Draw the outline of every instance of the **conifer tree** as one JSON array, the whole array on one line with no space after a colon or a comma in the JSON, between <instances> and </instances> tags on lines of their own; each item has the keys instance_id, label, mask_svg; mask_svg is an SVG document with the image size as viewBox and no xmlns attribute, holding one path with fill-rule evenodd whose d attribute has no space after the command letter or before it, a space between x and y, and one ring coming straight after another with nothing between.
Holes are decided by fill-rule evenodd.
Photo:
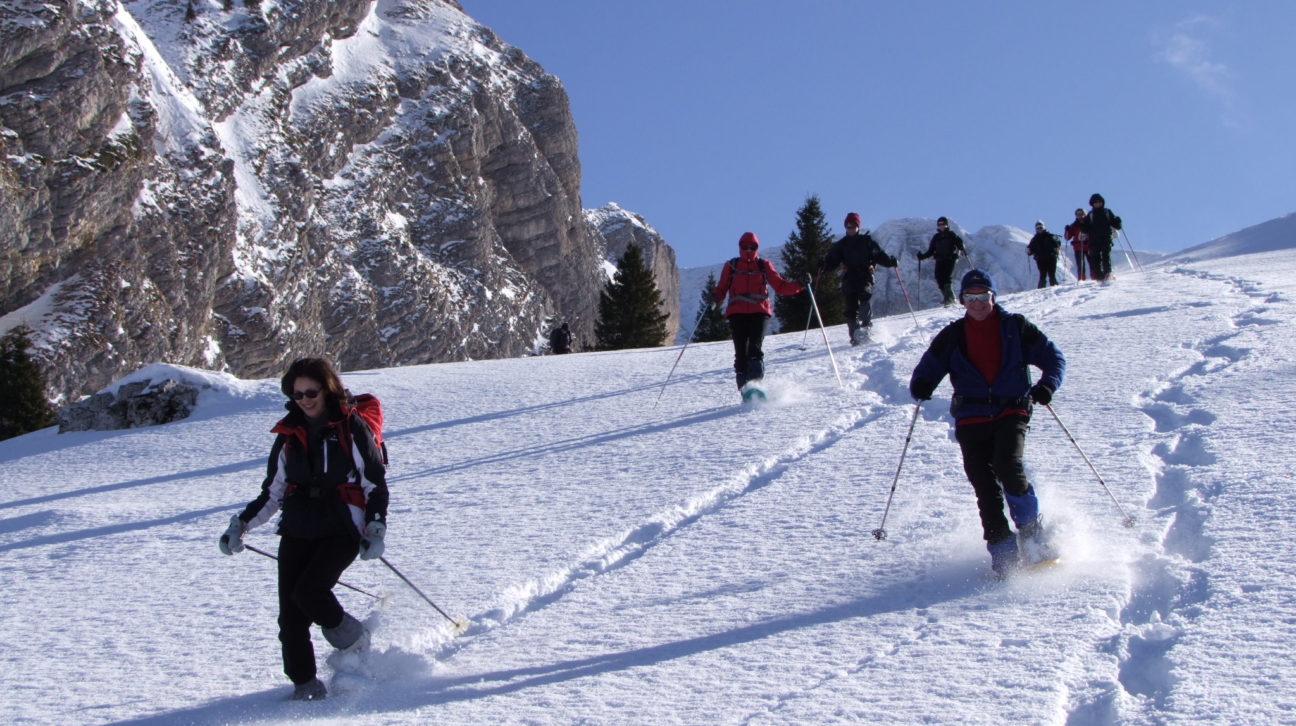
<instances>
[{"instance_id":1,"label":"conifer tree","mask_svg":"<svg viewBox=\"0 0 1296 726\"><path fill-rule=\"evenodd\" d=\"M807 274L814 275L822 265L834 241L834 236L826 221L817 195L811 195L797 212L796 229L789 237L782 251L783 276L804 283ZM836 325L845 322L844 301L840 288L838 273L834 271L821 277L814 286L814 294L825 326ZM778 296L775 303L775 312L780 322L780 331L787 332L805 330L809 319L811 328L818 328L818 323L811 314L811 303L808 295Z\"/></svg>"},{"instance_id":2,"label":"conifer tree","mask_svg":"<svg viewBox=\"0 0 1296 726\"><path fill-rule=\"evenodd\" d=\"M45 383L38 366L28 353L31 345L29 328L21 326L13 329L0 340L0 380L6 383L0 387L0 440L6 439L50 426L54 423L54 415L45 394Z\"/></svg>"},{"instance_id":3,"label":"conifer tree","mask_svg":"<svg viewBox=\"0 0 1296 726\"><path fill-rule=\"evenodd\" d=\"M708 278L700 294L700 304L707 310L702 315L690 339L694 342L707 342L725 340L730 338L730 331L726 320L721 309L714 305L714 290L717 283L713 272Z\"/></svg>"},{"instance_id":4,"label":"conifer tree","mask_svg":"<svg viewBox=\"0 0 1296 726\"><path fill-rule=\"evenodd\" d=\"M663 344L667 334L665 322L669 315L661 311L664 302L661 293L644 261L640 248L632 242L617 262L617 271L600 295L599 316L595 331L598 349L607 350L658 346Z\"/></svg>"}]
</instances>

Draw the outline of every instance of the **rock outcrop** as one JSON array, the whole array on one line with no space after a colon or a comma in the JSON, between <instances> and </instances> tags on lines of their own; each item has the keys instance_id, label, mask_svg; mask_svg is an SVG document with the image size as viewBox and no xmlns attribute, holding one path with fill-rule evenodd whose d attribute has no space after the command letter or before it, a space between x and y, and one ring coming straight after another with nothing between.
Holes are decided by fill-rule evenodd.
<instances>
[{"instance_id":1,"label":"rock outcrop","mask_svg":"<svg viewBox=\"0 0 1296 726\"><path fill-rule=\"evenodd\" d=\"M563 317L581 337L591 337L604 275L603 241L581 209L577 133L559 80L445 0L296 0L273 3L153 0L9 0L0 10L0 312L35 330L33 352L46 372L52 399L66 401L94 391L145 363L160 361L231 372L243 378L276 375L293 357L326 353L343 369L520 355L542 344L547 320ZM659 252L662 280L673 279L673 253L663 244Z\"/></svg>"}]
</instances>

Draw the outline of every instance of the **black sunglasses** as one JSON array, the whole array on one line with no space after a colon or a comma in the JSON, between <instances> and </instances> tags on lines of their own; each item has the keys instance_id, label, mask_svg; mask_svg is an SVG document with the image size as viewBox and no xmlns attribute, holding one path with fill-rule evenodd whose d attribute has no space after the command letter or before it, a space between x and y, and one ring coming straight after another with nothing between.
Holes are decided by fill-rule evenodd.
<instances>
[{"instance_id":1,"label":"black sunglasses","mask_svg":"<svg viewBox=\"0 0 1296 726\"><path fill-rule=\"evenodd\" d=\"M321 393L321 389L309 389L307 390L295 390L289 395L293 400L298 401L304 398L314 399Z\"/></svg>"},{"instance_id":2,"label":"black sunglasses","mask_svg":"<svg viewBox=\"0 0 1296 726\"><path fill-rule=\"evenodd\" d=\"M751 250L753 251L758 249L758 247L756 246L747 245L743 245L739 247L742 250Z\"/></svg>"}]
</instances>

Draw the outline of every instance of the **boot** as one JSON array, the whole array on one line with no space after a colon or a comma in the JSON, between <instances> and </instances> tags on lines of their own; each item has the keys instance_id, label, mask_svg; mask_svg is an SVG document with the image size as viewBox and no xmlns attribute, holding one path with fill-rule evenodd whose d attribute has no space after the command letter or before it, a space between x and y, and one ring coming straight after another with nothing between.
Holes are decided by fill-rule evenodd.
<instances>
[{"instance_id":1,"label":"boot","mask_svg":"<svg viewBox=\"0 0 1296 726\"><path fill-rule=\"evenodd\" d=\"M763 377L763 359L753 358L748 360L747 365L747 381L760 381Z\"/></svg>"},{"instance_id":2,"label":"boot","mask_svg":"<svg viewBox=\"0 0 1296 726\"><path fill-rule=\"evenodd\" d=\"M359 648L363 648L367 640L367 632L361 623L349 614L345 613L340 624L332 628L323 628L322 632L329 644L341 651L347 651Z\"/></svg>"},{"instance_id":3,"label":"boot","mask_svg":"<svg viewBox=\"0 0 1296 726\"><path fill-rule=\"evenodd\" d=\"M295 685L291 700L306 701L320 700L325 698L327 694L327 690L325 686L317 677L305 683Z\"/></svg>"},{"instance_id":4,"label":"boot","mask_svg":"<svg viewBox=\"0 0 1296 726\"><path fill-rule=\"evenodd\" d=\"M1017 539L1011 535L996 542L988 543L987 547L992 559L991 568L999 579L1004 579L1020 566L1020 560Z\"/></svg>"},{"instance_id":5,"label":"boot","mask_svg":"<svg viewBox=\"0 0 1296 726\"><path fill-rule=\"evenodd\" d=\"M1038 517L1033 521L1019 526L1018 531L1019 548L1023 558L1030 565L1057 559L1059 552L1053 544L1042 522L1042 518Z\"/></svg>"}]
</instances>

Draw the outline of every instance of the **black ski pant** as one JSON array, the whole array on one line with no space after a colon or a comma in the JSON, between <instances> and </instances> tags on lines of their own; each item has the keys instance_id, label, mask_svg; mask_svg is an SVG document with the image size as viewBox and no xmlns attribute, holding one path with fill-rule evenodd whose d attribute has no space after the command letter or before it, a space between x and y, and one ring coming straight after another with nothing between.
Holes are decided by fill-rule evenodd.
<instances>
[{"instance_id":1,"label":"black ski pant","mask_svg":"<svg viewBox=\"0 0 1296 726\"><path fill-rule=\"evenodd\" d=\"M952 279L957 261L957 257L945 259L941 258L937 258L935 262L935 279L942 293L943 303L948 303L953 302L955 297L952 288Z\"/></svg>"},{"instance_id":2,"label":"black ski pant","mask_svg":"<svg viewBox=\"0 0 1296 726\"><path fill-rule=\"evenodd\" d=\"M735 352L734 367L738 387L742 388L748 380L758 380L763 377L763 338L768 317L761 313L735 313L728 317Z\"/></svg>"},{"instance_id":3,"label":"black ski pant","mask_svg":"<svg viewBox=\"0 0 1296 726\"><path fill-rule=\"evenodd\" d=\"M1013 532L1004 513L1004 492L1017 497L1024 497L1033 493L1026 478L1023 463L1026 433L1029 429L1029 416L1017 414L989 422L957 425L955 432L962 454L965 472L975 491L985 541L992 543L1012 536Z\"/></svg>"},{"instance_id":4,"label":"black ski pant","mask_svg":"<svg viewBox=\"0 0 1296 726\"><path fill-rule=\"evenodd\" d=\"M866 284L852 285L843 285L842 290L844 298L844 309L849 331L852 335L858 328L867 328L871 326L871 298L874 284L870 282Z\"/></svg>"},{"instance_id":5,"label":"black ski pant","mask_svg":"<svg viewBox=\"0 0 1296 726\"><path fill-rule=\"evenodd\" d=\"M1046 286L1046 278L1048 286L1056 286L1058 283L1056 272L1058 257L1040 257L1036 256L1036 262L1039 273L1038 288L1042 288Z\"/></svg>"},{"instance_id":6,"label":"black ski pant","mask_svg":"<svg viewBox=\"0 0 1296 726\"><path fill-rule=\"evenodd\" d=\"M358 538L349 536L337 535L313 539L282 536L278 552L279 626L284 672L294 684L306 683L316 677L316 664L310 629L313 623L329 629L342 623L344 610L332 591L344 571L358 555Z\"/></svg>"},{"instance_id":7,"label":"black ski pant","mask_svg":"<svg viewBox=\"0 0 1296 726\"><path fill-rule=\"evenodd\" d=\"M1105 245L1091 242L1089 246L1089 261L1093 279L1100 281L1105 280L1111 273L1111 259L1112 245L1109 243Z\"/></svg>"},{"instance_id":8,"label":"black ski pant","mask_svg":"<svg viewBox=\"0 0 1296 726\"><path fill-rule=\"evenodd\" d=\"M1086 263L1087 253L1079 248L1075 248L1074 252L1075 257L1077 280L1086 280Z\"/></svg>"}]
</instances>

